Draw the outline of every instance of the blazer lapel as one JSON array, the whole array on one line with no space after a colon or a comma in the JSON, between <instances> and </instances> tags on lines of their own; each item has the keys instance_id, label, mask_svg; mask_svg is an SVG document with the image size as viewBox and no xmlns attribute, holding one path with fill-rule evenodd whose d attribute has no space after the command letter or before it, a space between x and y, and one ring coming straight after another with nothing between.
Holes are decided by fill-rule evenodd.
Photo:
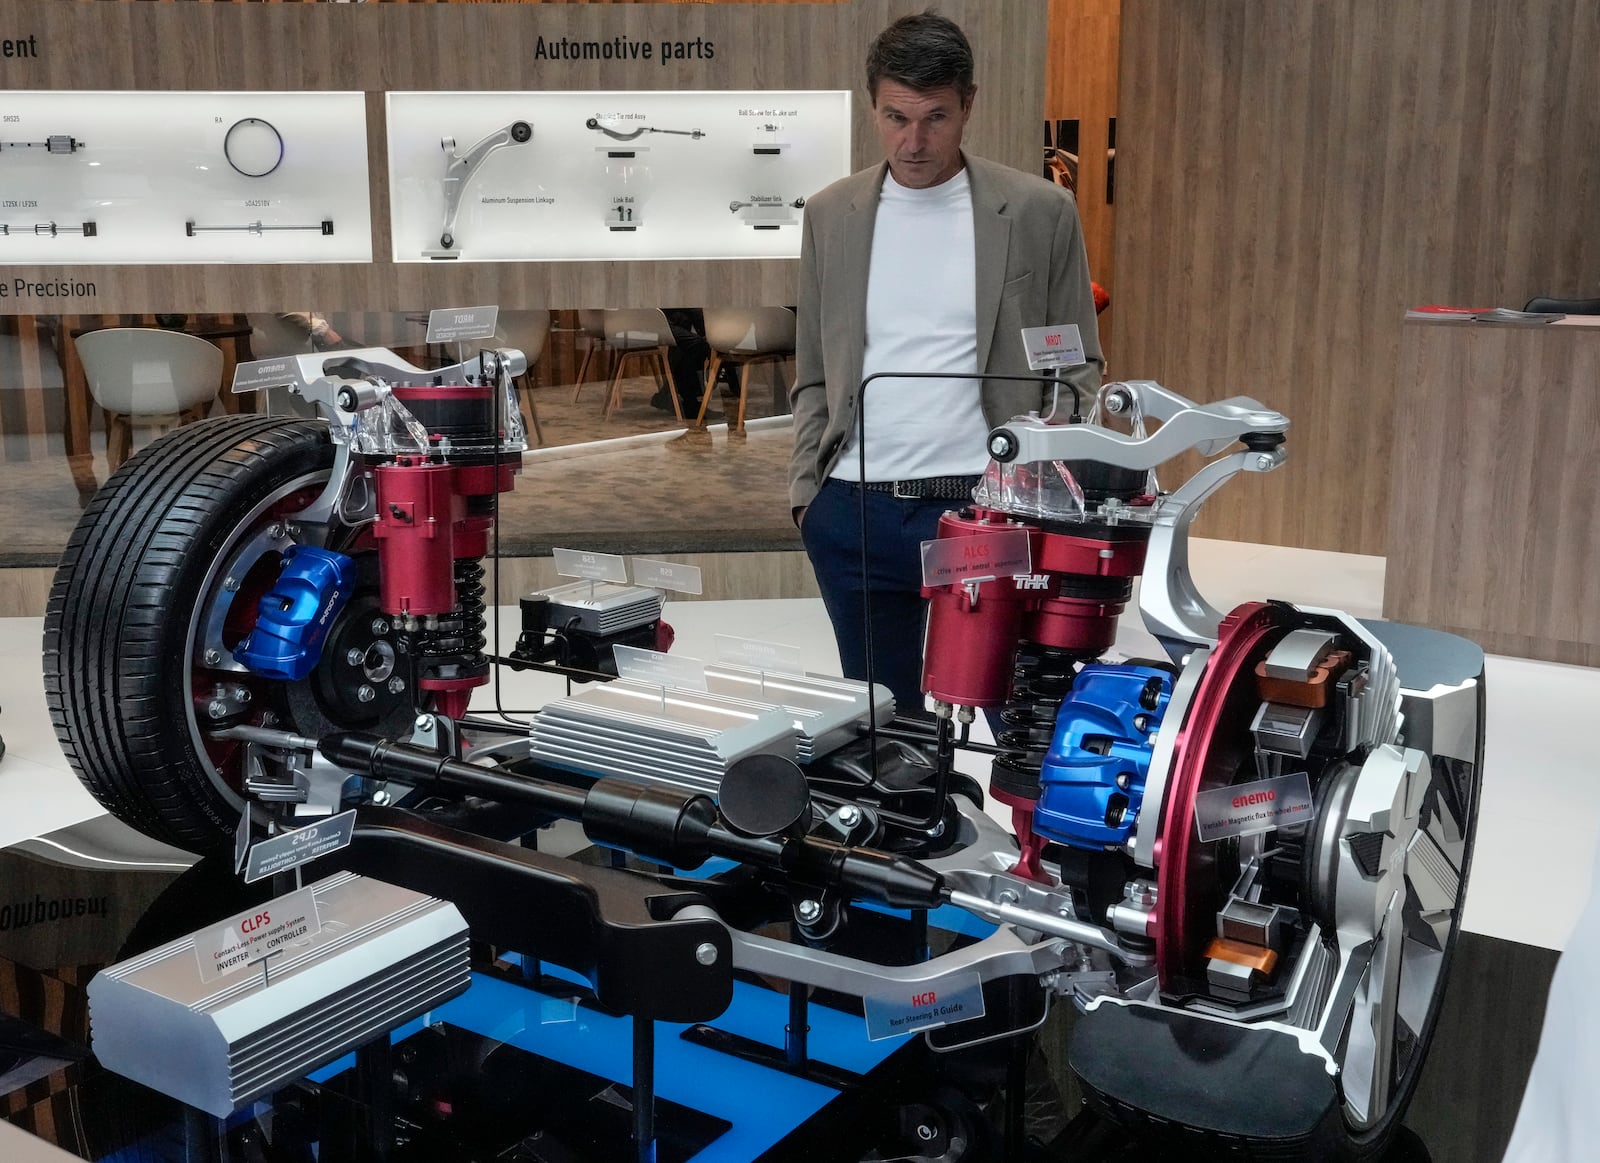
<instances>
[{"instance_id":1,"label":"blazer lapel","mask_svg":"<svg viewBox=\"0 0 1600 1163\"><path fill-rule=\"evenodd\" d=\"M967 162L974 217L977 364L979 372L987 370L1006 273L1011 222L1005 212L1007 204L1002 194L987 181L985 172L969 158Z\"/></svg>"},{"instance_id":2,"label":"blazer lapel","mask_svg":"<svg viewBox=\"0 0 1600 1163\"><path fill-rule=\"evenodd\" d=\"M886 166L880 166L877 178L864 185L852 200L836 238L839 251L833 259L842 277L836 282L839 331L846 341L844 369L847 375L846 386L849 400L856 397L863 370L868 285L872 244L878 201Z\"/></svg>"}]
</instances>

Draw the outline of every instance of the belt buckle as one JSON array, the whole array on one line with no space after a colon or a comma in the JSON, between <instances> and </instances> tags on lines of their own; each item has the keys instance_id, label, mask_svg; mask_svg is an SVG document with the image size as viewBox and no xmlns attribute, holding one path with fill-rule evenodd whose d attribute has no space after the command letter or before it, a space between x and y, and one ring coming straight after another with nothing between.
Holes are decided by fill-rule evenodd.
<instances>
[{"instance_id":1,"label":"belt buckle","mask_svg":"<svg viewBox=\"0 0 1600 1163\"><path fill-rule=\"evenodd\" d=\"M892 484L892 494L895 499L912 500L918 500L923 499L921 492L905 493L901 491L902 484L910 485L918 483L914 481L907 481L895 480Z\"/></svg>"}]
</instances>

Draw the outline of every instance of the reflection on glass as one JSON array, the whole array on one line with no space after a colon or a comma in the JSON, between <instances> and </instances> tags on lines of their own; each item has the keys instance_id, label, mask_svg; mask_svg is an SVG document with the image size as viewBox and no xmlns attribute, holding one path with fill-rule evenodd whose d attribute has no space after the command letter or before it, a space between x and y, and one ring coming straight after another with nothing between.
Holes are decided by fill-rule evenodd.
<instances>
[{"instance_id":1,"label":"reflection on glass","mask_svg":"<svg viewBox=\"0 0 1600 1163\"><path fill-rule=\"evenodd\" d=\"M501 308L495 340L460 344L426 343L429 308L384 312L321 309L195 314L0 316L0 493L0 566L54 567L81 512L119 463L178 425L234 413L314 418L316 409L285 389L236 395L231 389L236 364L285 356L383 347L417 368L439 369L471 357L480 343L516 348L526 355L529 369L513 383L530 450L513 506L503 523L503 553L541 554L552 544L622 539L627 552L761 547L791 534L784 491L789 437L781 422L792 377L792 314L784 308L712 309L668 305L657 312L672 333L667 356L680 404L676 410L660 369L634 358L621 368L596 310ZM98 365L120 359L130 385L178 377L169 356L139 354L167 340L205 356L184 374L206 380L180 400L170 391L135 392L144 404L118 403L105 391L115 376ZM84 337L114 329L132 339L120 347ZM604 418L616 377L616 409ZM114 348L104 359L92 353L95 346Z\"/></svg>"}]
</instances>

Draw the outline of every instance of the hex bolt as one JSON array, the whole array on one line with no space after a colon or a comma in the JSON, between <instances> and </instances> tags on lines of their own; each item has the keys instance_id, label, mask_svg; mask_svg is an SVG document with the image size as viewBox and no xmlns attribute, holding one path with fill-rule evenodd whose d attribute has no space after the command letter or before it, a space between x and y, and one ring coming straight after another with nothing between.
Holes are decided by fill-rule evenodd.
<instances>
[{"instance_id":1,"label":"hex bolt","mask_svg":"<svg viewBox=\"0 0 1600 1163\"><path fill-rule=\"evenodd\" d=\"M374 805L381 806L388 804L392 798L389 792L384 789L379 789L374 791L371 797L371 801Z\"/></svg>"},{"instance_id":2,"label":"hex bolt","mask_svg":"<svg viewBox=\"0 0 1600 1163\"><path fill-rule=\"evenodd\" d=\"M388 621L382 618L374 618L370 627L372 634L379 636L384 636L389 632L390 626Z\"/></svg>"},{"instance_id":3,"label":"hex bolt","mask_svg":"<svg viewBox=\"0 0 1600 1163\"><path fill-rule=\"evenodd\" d=\"M417 716L414 723L414 727L418 731L426 733L431 733L434 728L434 721L431 715L423 714Z\"/></svg>"},{"instance_id":4,"label":"hex bolt","mask_svg":"<svg viewBox=\"0 0 1600 1163\"><path fill-rule=\"evenodd\" d=\"M214 666L221 662L221 654L218 650L214 649L207 649L204 653L204 660L206 664Z\"/></svg>"},{"instance_id":5,"label":"hex bolt","mask_svg":"<svg viewBox=\"0 0 1600 1163\"><path fill-rule=\"evenodd\" d=\"M351 647L347 652L346 657L347 663L352 666L360 665L363 661L366 653L358 647Z\"/></svg>"},{"instance_id":6,"label":"hex bolt","mask_svg":"<svg viewBox=\"0 0 1600 1163\"><path fill-rule=\"evenodd\" d=\"M233 693L234 700L241 704L248 704L251 700L251 693L246 687L236 687Z\"/></svg>"},{"instance_id":7,"label":"hex bolt","mask_svg":"<svg viewBox=\"0 0 1600 1163\"><path fill-rule=\"evenodd\" d=\"M839 811L839 822L847 827L854 827L859 821L861 817L860 809L854 805L844 805Z\"/></svg>"},{"instance_id":8,"label":"hex bolt","mask_svg":"<svg viewBox=\"0 0 1600 1163\"><path fill-rule=\"evenodd\" d=\"M1267 454L1257 455L1256 462L1258 469L1267 470L1273 467L1274 461L1272 456Z\"/></svg>"},{"instance_id":9,"label":"hex bolt","mask_svg":"<svg viewBox=\"0 0 1600 1163\"><path fill-rule=\"evenodd\" d=\"M285 528L283 524L279 523L274 523L267 529L267 536L272 539L281 539L285 534Z\"/></svg>"},{"instance_id":10,"label":"hex bolt","mask_svg":"<svg viewBox=\"0 0 1600 1163\"><path fill-rule=\"evenodd\" d=\"M393 694L398 694L404 691L406 686L404 679L398 676L394 676L388 682L388 690Z\"/></svg>"},{"instance_id":11,"label":"hex bolt","mask_svg":"<svg viewBox=\"0 0 1600 1163\"><path fill-rule=\"evenodd\" d=\"M718 950L714 944L707 942L699 945L695 952L695 958L698 963L704 966L714 965L718 959Z\"/></svg>"},{"instance_id":12,"label":"hex bolt","mask_svg":"<svg viewBox=\"0 0 1600 1163\"><path fill-rule=\"evenodd\" d=\"M224 590L231 592L237 591L240 587L240 581L235 577L229 576L224 579L223 586Z\"/></svg>"},{"instance_id":13,"label":"hex bolt","mask_svg":"<svg viewBox=\"0 0 1600 1163\"><path fill-rule=\"evenodd\" d=\"M208 715L214 719L220 719L224 717L228 714L228 708L225 702L220 699L212 699L208 704L207 709Z\"/></svg>"},{"instance_id":14,"label":"hex bolt","mask_svg":"<svg viewBox=\"0 0 1600 1163\"><path fill-rule=\"evenodd\" d=\"M376 698L376 691L371 685L363 684L357 689L357 700L363 703L368 703L372 701Z\"/></svg>"},{"instance_id":15,"label":"hex bolt","mask_svg":"<svg viewBox=\"0 0 1600 1163\"><path fill-rule=\"evenodd\" d=\"M803 899L796 907L796 912L802 924L810 925L819 920L822 912L820 903L813 899Z\"/></svg>"}]
</instances>

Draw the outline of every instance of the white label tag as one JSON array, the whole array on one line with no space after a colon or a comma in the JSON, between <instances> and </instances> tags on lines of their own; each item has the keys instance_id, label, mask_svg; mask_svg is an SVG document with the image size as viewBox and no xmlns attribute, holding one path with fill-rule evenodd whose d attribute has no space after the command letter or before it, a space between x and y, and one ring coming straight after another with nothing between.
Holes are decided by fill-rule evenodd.
<instances>
[{"instance_id":1,"label":"white label tag","mask_svg":"<svg viewBox=\"0 0 1600 1163\"><path fill-rule=\"evenodd\" d=\"M697 595L702 593L702 570L696 566L640 557L632 557L634 583L645 587Z\"/></svg>"},{"instance_id":2,"label":"white label tag","mask_svg":"<svg viewBox=\"0 0 1600 1163\"><path fill-rule=\"evenodd\" d=\"M286 895L240 914L197 934L193 940L202 978L211 981L243 969L269 955L297 943L305 943L321 929L312 887Z\"/></svg>"},{"instance_id":3,"label":"white label tag","mask_svg":"<svg viewBox=\"0 0 1600 1163\"><path fill-rule=\"evenodd\" d=\"M448 343L494 337L496 331L498 306L480 306L468 308L446 308L430 310L425 343Z\"/></svg>"},{"instance_id":4,"label":"white label tag","mask_svg":"<svg viewBox=\"0 0 1600 1163\"><path fill-rule=\"evenodd\" d=\"M628 573L625 559L618 555L554 548L553 554L557 575L587 580L611 582L624 585L628 583Z\"/></svg>"},{"instance_id":5,"label":"white label tag","mask_svg":"<svg viewBox=\"0 0 1600 1163\"><path fill-rule=\"evenodd\" d=\"M869 1040L877 1041L981 1017L985 1014L981 977L975 972L967 972L940 979L934 982L888 987L863 999Z\"/></svg>"},{"instance_id":6,"label":"white label tag","mask_svg":"<svg viewBox=\"0 0 1600 1163\"><path fill-rule=\"evenodd\" d=\"M804 674L801 648L773 642L745 639L717 633L715 640L718 661L743 666L768 672L800 675Z\"/></svg>"},{"instance_id":7,"label":"white label tag","mask_svg":"<svg viewBox=\"0 0 1600 1163\"><path fill-rule=\"evenodd\" d=\"M921 543L923 585L931 587L1031 574L1031 540L1027 529L1001 526L988 533L935 539Z\"/></svg>"},{"instance_id":8,"label":"white label tag","mask_svg":"<svg viewBox=\"0 0 1600 1163\"><path fill-rule=\"evenodd\" d=\"M1309 822L1313 815L1313 803L1308 774L1301 772L1263 780L1202 791L1195 798L1195 815L1200 840L1207 841L1247 835Z\"/></svg>"},{"instance_id":9,"label":"white label tag","mask_svg":"<svg viewBox=\"0 0 1600 1163\"><path fill-rule=\"evenodd\" d=\"M252 883L271 875L292 870L317 858L348 846L352 838L356 812L351 810L283 834L257 844L250 848L244 876L245 883Z\"/></svg>"},{"instance_id":10,"label":"white label tag","mask_svg":"<svg viewBox=\"0 0 1600 1163\"><path fill-rule=\"evenodd\" d=\"M659 652L620 645L613 648L619 678L667 688L704 691L708 689L703 663L697 659L673 656Z\"/></svg>"},{"instance_id":11,"label":"white label tag","mask_svg":"<svg viewBox=\"0 0 1600 1163\"><path fill-rule=\"evenodd\" d=\"M301 387L305 382L300 370L298 361L292 357L281 357L272 359L243 362L236 365L231 391L235 394L243 394L262 390L273 387Z\"/></svg>"},{"instance_id":12,"label":"white label tag","mask_svg":"<svg viewBox=\"0 0 1600 1163\"><path fill-rule=\"evenodd\" d=\"M1025 328L1021 332L1030 368L1035 371L1083 365L1087 363L1078 324Z\"/></svg>"}]
</instances>

